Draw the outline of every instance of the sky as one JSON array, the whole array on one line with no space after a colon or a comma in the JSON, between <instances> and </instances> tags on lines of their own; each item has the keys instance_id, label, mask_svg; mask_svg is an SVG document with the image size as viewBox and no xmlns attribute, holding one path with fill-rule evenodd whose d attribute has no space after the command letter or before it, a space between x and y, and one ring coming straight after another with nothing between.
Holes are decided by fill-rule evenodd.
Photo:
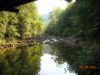
<instances>
[{"instance_id":1,"label":"sky","mask_svg":"<svg viewBox=\"0 0 100 75\"><path fill-rule=\"evenodd\" d=\"M54 8L59 7L64 9L67 5L68 3L64 0L38 0L35 2L37 5L38 11L40 15L46 14L52 11Z\"/></svg>"}]
</instances>

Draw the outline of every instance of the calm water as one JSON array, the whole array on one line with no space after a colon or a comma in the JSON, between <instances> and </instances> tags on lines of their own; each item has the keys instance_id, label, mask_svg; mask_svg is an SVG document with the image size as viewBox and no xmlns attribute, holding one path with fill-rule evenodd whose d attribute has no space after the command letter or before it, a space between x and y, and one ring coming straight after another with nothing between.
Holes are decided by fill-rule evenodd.
<instances>
[{"instance_id":1,"label":"calm water","mask_svg":"<svg viewBox=\"0 0 100 75\"><path fill-rule=\"evenodd\" d=\"M48 44L44 44L36 43L38 44L34 46L22 47L14 49L6 49L0 50L0 75L100 75L100 67L99 56L100 58L99 46L94 47L90 49L90 48L72 47L70 47L63 43ZM89 66L94 65L92 66L96 66L96 69L80 69L80 66L87 66L85 65Z\"/></svg>"},{"instance_id":2,"label":"calm water","mask_svg":"<svg viewBox=\"0 0 100 75\"><path fill-rule=\"evenodd\" d=\"M41 69L39 73L41 75L78 75L73 72L70 72L68 69L69 66L67 62L63 62L62 64L58 64L55 60L58 56L57 56L54 54L52 54L54 50L52 49L50 45L48 45L44 44L43 47L44 45L43 51L44 49L44 53L42 57L41 58Z\"/></svg>"}]
</instances>

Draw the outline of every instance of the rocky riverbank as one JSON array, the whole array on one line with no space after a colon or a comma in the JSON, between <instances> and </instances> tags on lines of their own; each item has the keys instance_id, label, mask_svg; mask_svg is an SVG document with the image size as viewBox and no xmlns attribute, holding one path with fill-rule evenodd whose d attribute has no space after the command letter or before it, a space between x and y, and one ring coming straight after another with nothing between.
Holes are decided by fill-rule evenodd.
<instances>
[{"instance_id":1,"label":"rocky riverbank","mask_svg":"<svg viewBox=\"0 0 100 75\"><path fill-rule=\"evenodd\" d=\"M80 46L84 46L85 45L85 41L83 41L79 38L76 38L72 36L64 38L62 38L51 36L49 38L49 36L45 38L44 39L43 43L65 43L65 45L69 46L67 45L72 46L77 46L75 47Z\"/></svg>"},{"instance_id":2,"label":"rocky riverbank","mask_svg":"<svg viewBox=\"0 0 100 75\"><path fill-rule=\"evenodd\" d=\"M41 42L37 39L29 39L25 40L15 40L14 42L12 41L1 44L0 45L0 49L8 48L12 48L22 46L29 46L36 45L38 41L39 42Z\"/></svg>"}]
</instances>

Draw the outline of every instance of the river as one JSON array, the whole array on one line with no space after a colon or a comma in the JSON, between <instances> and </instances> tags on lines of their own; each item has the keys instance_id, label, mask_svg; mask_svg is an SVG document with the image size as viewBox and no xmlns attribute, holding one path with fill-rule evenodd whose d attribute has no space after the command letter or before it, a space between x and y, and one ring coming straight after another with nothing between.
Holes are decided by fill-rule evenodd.
<instances>
[{"instance_id":1,"label":"river","mask_svg":"<svg viewBox=\"0 0 100 75\"><path fill-rule=\"evenodd\" d=\"M98 71L99 67L98 69L97 65L100 66L93 60L98 59L95 57L95 53L94 55L95 51L93 53L91 52L93 51L89 50L88 51L84 49L79 47L75 48L76 47L70 47L63 43L49 43L47 44L37 43L37 45L33 46L27 46L10 49L6 49L0 50L0 75L91 75L99 75L100 72ZM80 66L96 66L95 70L94 68L90 69L91 68L84 69L86 68L81 69ZM91 53L94 54L91 57ZM96 54L97 55L100 55L98 54L100 53ZM99 59L98 60L99 62Z\"/></svg>"},{"instance_id":2,"label":"river","mask_svg":"<svg viewBox=\"0 0 100 75\"><path fill-rule=\"evenodd\" d=\"M50 45L44 44L43 47L44 45L43 51L44 49L44 53L42 57L41 58L41 69L39 74L42 75L78 75L76 74L75 73L68 70L69 64L66 62L64 62L60 64L56 62L56 59L59 57L55 54L54 53L53 51L56 51L52 49Z\"/></svg>"}]
</instances>

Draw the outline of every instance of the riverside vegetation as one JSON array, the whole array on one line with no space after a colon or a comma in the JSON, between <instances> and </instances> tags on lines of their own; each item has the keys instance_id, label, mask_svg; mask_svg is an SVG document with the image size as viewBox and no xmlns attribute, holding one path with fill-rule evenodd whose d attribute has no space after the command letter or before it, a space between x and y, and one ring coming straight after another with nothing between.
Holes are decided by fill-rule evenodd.
<instances>
[{"instance_id":1,"label":"riverside vegetation","mask_svg":"<svg viewBox=\"0 0 100 75\"><path fill-rule=\"evenodd\" d=\"M46 34L53 35L57 37L65 37L63 38L73 37L73 39L77 39L75 46L76 45L81 44L81 42L83 43L81 47L77 48L69 46L71 47L69 47L65 44L63 45L65 45L67 49L64 51L63 46L59 53L59 57L62 52L64 56L62 56L55 60L59 60L62 61L57 63L60 63L66 60L71 64L71 68L75 70L77 74L78 75L96 75L100 74L100 58L99 60L100 54L100 14L99 16L100 10L99 12L100 8L99 0L77 0L74 2L70 2L68 6L65 10L63 10L59 8L54 9L54 11L50 13L50 15L47 28L45 32ZM92 66L96 66L96 70L92 70L88 69L89 70L83 69L84 70L79 69L79 66ZM57 48L55 48L57 51L58 53L59 49ZM70 53L66 51L70 51L71 49L71 53ZM74 57L74 59L72 58L70 57ZM72 55L76 54L75 55L75 56ZM72 60L70 61L68 61L68 60ZM67 0L70 1L72 0ZM65 41L67 42L66 39ZM75 54L74 52L75 50ZM67 54L68 53L70 54ZM70 58L67 58L68 57Z\"/></svg>"},{"instance_id":2,"label":"riverside vegetation","mask_svg":"<svg viewBox=\"0 0 100 75\"><path fill-rule=\"evenodd\" d=\"M13 49L8 50L4 50L6 49L0 51L0 72L2 72L2 75L5 75L6 73L9 75L24 75L22 74L29 75L36 75L37 71L34 70L40 70L40 57L39 53L42 54L42 52L41 52L43 48L41 44L38 47L38 43L33 40L35 38L39 38L43 34L62 38L62 37L66 39L61 39L66 42L67 42L68 38L74 40L72 39L77 39L77 40L73 42L77 45L83 43L81 46L71 46L63 42L52 44L54 43L50 43L51 47L50 49L46 48L48 49L46 50L53 50L52 54L56 55L57 57L53 60L59 64L61 64L67 61L69 65L69 69L72 70L74 70L77 75L100 75L100 14L99 16L100 10L100 0L77 0L74 2L70 2L68 6L63 10L59 8L57 8L52 12L50 14L47 26L45 30L45 27L40 16L37 13L37 9L35 4L33 3L29 3L18 7L19 11L19 13L7 12L4 11L0 12L0 47L1 47L7 44L11 43L11 45L19 43L21 44L25 44L26 46L26 47L16 49L12 50ZM81 66L96 66L96 69L82 69L78 68ZM30 47L28 46L29 45L36 45L32 47ZM11 65L14 63L15 63L13 66ZM16 66L16 69L12 69L15 68ZM72 0L67 0L70 1ZM32 43L29 42L31 41ZM15 55L14 57L12 56ZM36 64L35 62L36 59ZM32 73L34 72L35 74Z\"/></svg>"},{"instance_id":3,"label":"riverside vegetation","mask_svg":"<svg viewBox=\"0 0 100 75\"><path fill-rule=\"evenodd\" d=\"M18 7L19 11L19 13L10 12L4 11L0 12L0 42L1 46L4 45L18 43L19 41L16 40L22 40L26 41L24 39L30 38L34 38L38 37L42 35L44 31L44 23L43 23L41 18L39 14L37 13L37 9L36 4L32 2L32 3L25 4ZM22 44L21 42L24 42L22 41L20 41L20 43Z\"/></svg>"},{"instance_id":4,"label":"riverside vegetation","mask_svg":"<svg viewBox=\"0 0 100 75\"><path fill-rule=\"evenodd\" d=\"M58 36L64 37L73 36L79 38L81 38L81 40L92 40L90 39L98 40L100 36L99 34L100 32L100 23L99 19L100 21L99 8L100 10L99 6L100 8L99 0L77 0L74 2L69 3L69 5L65 8L67 9L63 10L59 8L57 8L52 12L50 14L48 25L46 31L47 34Z\"/></svg>"}]
</instances>

